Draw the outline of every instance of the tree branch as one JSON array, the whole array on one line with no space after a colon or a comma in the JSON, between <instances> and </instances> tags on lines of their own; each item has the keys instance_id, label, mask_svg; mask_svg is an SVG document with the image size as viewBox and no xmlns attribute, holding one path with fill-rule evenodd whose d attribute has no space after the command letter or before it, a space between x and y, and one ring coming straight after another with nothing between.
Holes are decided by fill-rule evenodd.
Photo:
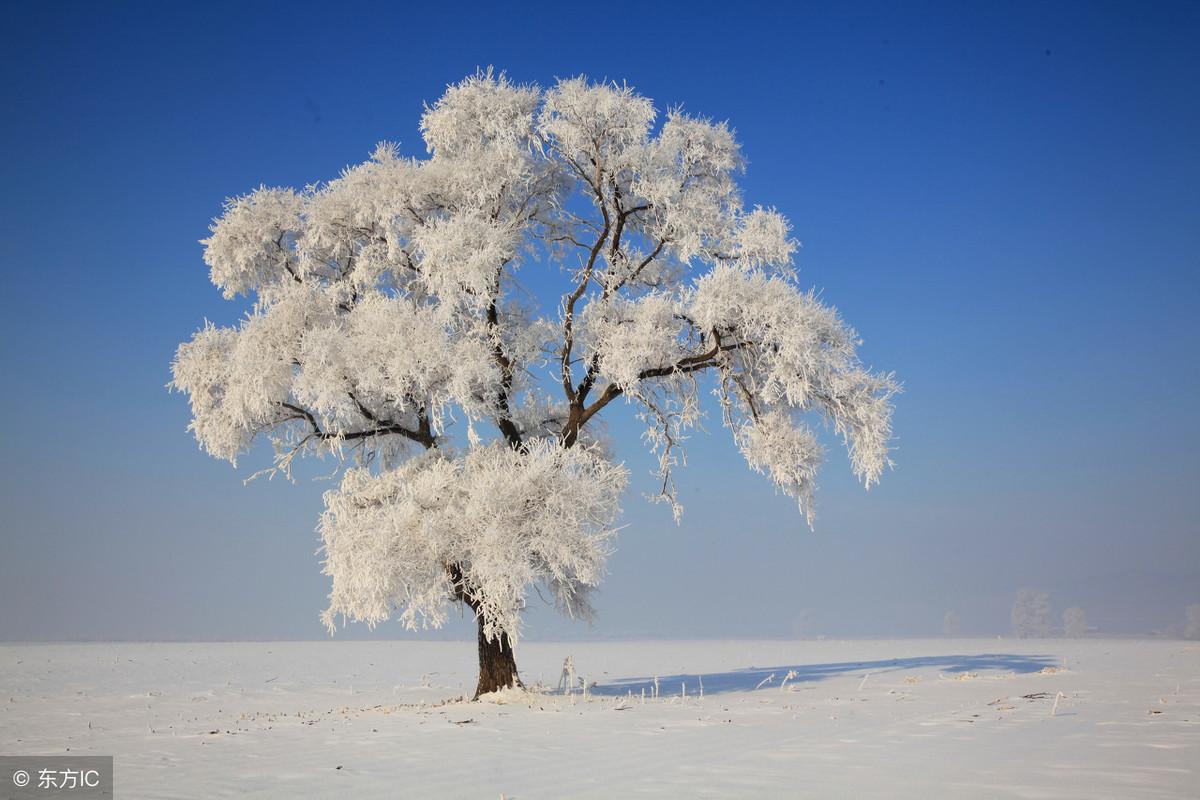
<instances>
[{"instance_id":1,"label":"tree branch","mask_svg":"<svg viewBox=\"0 0 1200 800\"><path fill-rule=\"evenodd\" d=\"M717 366L721 363L719 358L721 354L751 346L754 342L742 341L730 344L723 344L719 332L713 329L714 346L708 351L683 358L673 364L643 370L638 374L637 381L676 374L689 374ZM624 393L624 389L613 383L609 383L600 397L589 406L579 408L578 413L573 412L565 424L560 434L566 447L572 447L576 442L580 431L585 424L614 399Z\"/></svg>"},{"instance_id":2,"label":"tree branch","mask_svg":"<svg viewBox=\"0 0 1200 800\"><path fill-rule=\"evenodd\" d=\"M342 440L348 441L365 439L377 436L393 434L401 436L429 448L436 446L436 440L428 429L413 430L393 421L381 421L368 417L369 421L377 422L376 427L352 432L333 433L323 430L312 413L307 410L288 402L279 402L280 407L292 412L309 424L312 429L311 435L323 441Z\"/></svg>"},{"instance_id":3,"label":"tree branch","mask_svg":"<svg viewBox=\"0 0 1200 800\"><path fill-rule=\"evenodd\" d=\"M511 447L518 449L524 446L520 431L511 418L510 401L514 376L514 365L503 349L501 335L498 304L500 293L503 270L508 262L504 261L496 269L493 282L491 299L486 312L486 318L492 341L492 356L502 372L497 397L498 414L494 422Z\"/></svg>"},{"instance_id":4,"label":"tree branch","mask_svg":"<svg viewBox=\"0 0 1200 800\"><path fill-rule=\"evenodd\" d=\"M500 341L499 318L496 297L494 296L487 310L487 320L493 336L493 356L501 371L501 381L497 399L497 404L499 413L495 421L497 426L511 447L518 449L523 446L523 441L519 430L511 418L509 397L512 389L513 377L513 364L504 352ZM497 275L497 289L499 281L499 269Z\"/></svg>"},{"instance_id":5,"label":"tree branch","mask_svg":"<svg viewBox=\"0 0 1200 800\"><path fill-rule=\"evenodd\" d=\"M572 383L570 371L570 362L573 345L573 317L576 304L586 290L591 278L598 255L609 235L611 228L610 219L606 208L602 205L605 222L602 231L589 251L589 257L584 269L583 276L576 288L567 298L564 311L563 344L560 357L562 383L568 402L576 403L576 394Z\"/></svg>"}]
</instances>

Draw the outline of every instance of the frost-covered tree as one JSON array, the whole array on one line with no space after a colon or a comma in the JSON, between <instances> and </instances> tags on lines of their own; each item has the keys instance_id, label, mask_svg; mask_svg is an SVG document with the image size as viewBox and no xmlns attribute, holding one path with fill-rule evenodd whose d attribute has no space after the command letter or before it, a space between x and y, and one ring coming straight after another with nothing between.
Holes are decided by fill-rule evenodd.
<instances>
[{"instance_id":1,"label":"frost-covered tree","mask_svg":"<svg viewBox=\"0 0 1200 800\"><path fill-rule=\"evenodd\" d=\"M1193 640L1200 639L1200 604L1190 604L1185 610L1185 620L1183 632L1184 638Z\"/></svg>"},{"instance_id":2,"label":"frost-covered tree","mask_svg":"<svg viewBox=\"0 0 1200 800\"><path fill-rule=\"evenodd\" d=\"M765 474L811 518L813 482L825 450L805 418L823 418L847 446L852 469L869 488L888 465L893 377L865 369L856 354L858 335L796 280L791 224L776 209L745 206L738 186L743 157L730 127L671 109L662 119L651 102L626 86L565 79L547 90L516 84L488 70L451 87L420 118L428 156L410 159L389 143L335 179L299 190L263 187L229 201L203 243L212 281L227 297L253 300L245 319L233 327L204 326L175 355L172 386L190 395L193 432L205 451L233 462L261 437L275 446L274 471L288 472L297 456L330 454L347 466L338 488L327 493L319 528L332 589L324 620L332 631L338 618L377 623L396 615L408 627L441 625L454 602L468 605L478 622L481 693L518 683L513 651L528 591L545 591L571 616L589 614L588 594L603 574L627 477L597 427L601 414L618 400L634 409L657 456L659 497L678 514L672 474L683 441L702 416L702 395L713 392L720 418L751 468Z\"/></svg>"},{"instance_id":3,"label":"frost-covered tree","mask_svg":"<svg viewBox=\"0 0 1200 800\"><path fill-rule=\"evenodd\" d=\"M1053 620L1048 595L1044 592L1030 588L1023 588L1018 591L1011 613L1012 630L1015 635L1022 638L1042 638L1050 636L1053 628Z\"/></svg>"},{"instance_id":4,"label":"frost-covered tree","mask_svg":"<svg viewBox=\"0 0 1200 800\"><path fill-rule=\"evenodd\" d=\"M1063 623L1063 628L1065 636L1071 638L1082 638L1087 634L1088 626L1087 617L1085 611L1079 607L1072 607L1065 610L1062 617Z\"/></svg>"},{"instance_id":5,"label":"frost-covered tree","mask_svg":"<svg viewBox=\"0 0 1200 800\"><path fill-rule=\"evenodd\" d=\"M961 621L958 613L952 610L945 612L943 619L943 636L950 638L961 636Z\"/></svg>"}]
</instances>

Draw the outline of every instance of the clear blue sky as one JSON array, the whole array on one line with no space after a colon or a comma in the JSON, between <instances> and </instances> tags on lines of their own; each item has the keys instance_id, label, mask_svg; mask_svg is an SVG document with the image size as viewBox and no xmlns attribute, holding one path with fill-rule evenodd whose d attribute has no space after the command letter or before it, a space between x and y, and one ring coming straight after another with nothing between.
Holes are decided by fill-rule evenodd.
<instances>
[{"instance_id":1,"label":"clear blue sky","mask_svg":"<svg viewBox=\"0 0 1200 800\"><path fill-rule=\"evenodd\" d=\"M207 318L228 323L242 312L209 285L198 242L224 198L261 184L296 185L332 177L387 138L419 153L418 114L448 84L489 63L532 83L577 74L626 80L657 101L733 123L748 155L747 199L784 210L803 243L800 274L862 332L867 362L897 372L907 390L899 399L897 469L868 494L856 487L836 452L822 477L816 534L765 481L749 473L721 432L693 441L691 467L679 476L687 511L678 529L664 509L640 502L650 463L634 437L620 445L639 482L626 504L628 523L591 632L535 612L531 635L793 636L937 633L944 610L957 609L968 633L1004 630L1014 590L1028 584L1050 591L1056 611L1078 603L1106 631L1145 631L1181 620L1185 603L1200 602L1198 407L1200 399L1200 4L1188 3L754 5L749 3L461 4L60 4L9 3L0 40L3 123L1 409L0 638L318 638L325 592L313 530L327 483L240 483L247 474L203 456L187 433L186 399L163 390L174 348Z\"/></svg>"}]
</instances>

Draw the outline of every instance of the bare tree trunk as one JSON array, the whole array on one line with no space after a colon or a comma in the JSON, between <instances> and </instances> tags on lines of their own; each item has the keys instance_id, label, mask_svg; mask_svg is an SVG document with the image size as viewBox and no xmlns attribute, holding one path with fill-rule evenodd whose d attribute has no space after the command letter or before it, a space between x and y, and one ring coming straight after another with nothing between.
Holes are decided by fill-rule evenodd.
<instances>
[{"instance_id":1,"label":"bare tree trunk","mask_svg":"<svg viewBox=\"0 0 1200 800\"><path fill-rule=\"evenodd\" d=\"M497 638L489 639L485 636L483 618L478 618L478 635L479 679L474 699L478 699L481 695L507 688L522 685L518 675L513 651L506 633L501 632Z\"/></svg>"},{"instance_id":2,"label":"bare tree trunk","mask_svg":"<svg viewBox=\"0 0 1200 800\"><path fill-rule=\"evenodd\" d=\"M452 583L455 598L465 604L476 615L478 634L479 677L474 699L478 699L481 695L512 687L522 687L518 674L513 651L507 634L503 631L494 639L489 639L485 634L484 622L479 603L469 589L460 564L447 564L446 569Z\"/></svg>"}]
</instances>

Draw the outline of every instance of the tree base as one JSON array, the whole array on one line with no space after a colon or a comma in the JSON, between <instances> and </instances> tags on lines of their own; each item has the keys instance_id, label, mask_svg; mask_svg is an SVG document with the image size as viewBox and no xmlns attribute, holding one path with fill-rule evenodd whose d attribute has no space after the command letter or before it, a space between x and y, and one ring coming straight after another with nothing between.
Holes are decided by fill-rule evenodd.
<instances>
[{"instance_id":1,"label":"tree base","mask_svg":"<svg viewBox=\"0 0 1200 800\"><path fill-rule=\"evenodd\" d=\"M506 633L501 633L496 639L488 639L484 633L482 620L479 620L478 637L479 671L479 679L474 699L478 700L481 695L509 688L522 686L518 674L514 654Z\"/></svg>"}]
</instances>

